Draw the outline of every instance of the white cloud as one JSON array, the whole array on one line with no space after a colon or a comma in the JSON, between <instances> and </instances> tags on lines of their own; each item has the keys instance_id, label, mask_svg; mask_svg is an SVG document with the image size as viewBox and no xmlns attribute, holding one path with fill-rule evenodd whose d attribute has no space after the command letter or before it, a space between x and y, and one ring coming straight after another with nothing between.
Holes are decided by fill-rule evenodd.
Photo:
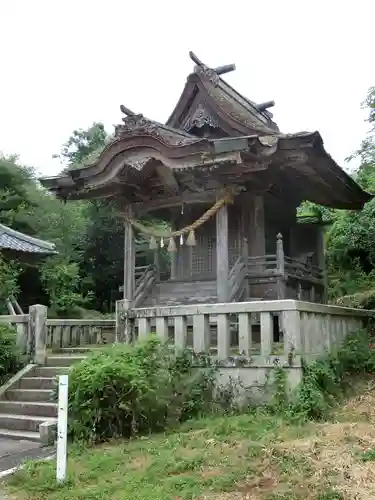
<instances>
[{"instance_id":1,"label":"white cloud","mask_svg":"<svg viewBox=\"0 0 375 500\"><path fill-rule=\"evenodd\" d=\"M105 2L81 0L3 0L0 4L0 38L2 74L0 92L0 150L19 153L23 162L34 165L45 175L55 175L61 167L52 157L75 128L87 127L94 121L103 121L109 129L120 120L119 104L123 103L135 111L161 121L167 119L177 100L193 64L187 53L192 49L206 63L213 66L235 62L238 70L226 76L229 83L254 101L276 100L274 115L282 131L319 130L325 141L326 148L339 163L358 146L366 131L363 112L359 109L368 87L375 84L375 71L373 63L373 20L375 16L375 2L363 0L345 3L338 0L307 2L289 0L247 1L199 1L180 2L169 0L135 2L109 0Z\"/></svg>"}]
</instances>

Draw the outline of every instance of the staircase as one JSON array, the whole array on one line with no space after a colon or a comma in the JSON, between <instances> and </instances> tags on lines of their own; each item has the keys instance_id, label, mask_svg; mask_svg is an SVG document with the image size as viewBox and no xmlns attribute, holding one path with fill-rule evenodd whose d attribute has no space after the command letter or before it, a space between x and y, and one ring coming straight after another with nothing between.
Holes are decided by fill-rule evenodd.
<instances>
[{"instance_id":1,"label":"staircase","mask_svg":"<svg viewBox=\"0 0 375 500\"><path fill-rule=\"evenodd\" d=\"M155 284L149 294L139 307L167 306L206 303L212 303L216 302L217 295L216 280L202 281L186 281L182 282L174 281L168 281Z\"/></svg>"},{"instance_id":2,"label":"staircase","mask_svg":"<svg viewBox=\"0 0 375 500\"><path fill-rule=\"evenodd\" d=\"M48 445L46 437L48 433L53 435L53 427L57 420L57 403L52 399L56 386L56 376L67 372L71 365L84 359L84 354L78 354L73 350L64 350L69 352L48 356L45 366L33 366L20 378L5 391L0 400L0 437L4 437L9 439L37 441Z\"/></svg>"}]
</instances>

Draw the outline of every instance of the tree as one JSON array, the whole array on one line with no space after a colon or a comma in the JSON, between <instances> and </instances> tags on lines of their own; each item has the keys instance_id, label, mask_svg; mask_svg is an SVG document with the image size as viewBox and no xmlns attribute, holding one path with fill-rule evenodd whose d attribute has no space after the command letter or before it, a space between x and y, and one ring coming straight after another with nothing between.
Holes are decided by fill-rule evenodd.
<instances>
[{"instance_id":1,"label":"tree","mask_svg":"<svg viewBox=\"0 0 375 500\"><path fill-rule=\"evenodd\" d=\"M336 218L328 234L327 247L328 267L331 278L333 296L375 288L375 198L366 204L362 211L358 212L344 211L336 211ZM357 182L366 190L370 192L375 192L375 87L371 87L363 104L368 113L366 121L370 124L369 131L359 148L349 159L356 157L360 160L360 165L354 176Z\"/></svg>"},{"instance_id":2,"label":"tree","mask_svg":"<svg viewBox=\"0 0 375 500\"><path fill-rule=\"evenodd\" d=\"M111 290L118 290L122 282L123 270L123 227L114 206L106 200L95 200L80 203L80 214L84 222L80 232L81 238L79 246L81 253L79 261L79 273L81 277L80 291L84 294L94 291L95 300L94 304L96 308L107 311L111 300ZM62 147L60 154L55 156L61 159L68 170L81 167L94 161L111 138L106 132L103 123L96 122L86 130L81 129L75 130Z\"/></svg>"},{"instance_id":3,"label":"tree","mask_svg":"<svg viewBox=\"0 0 375 500\"><path fill-rule=\"evenodd\" d=\"M87 130L81 129L74 130L72 134L63 145L60 153L53 157L58 158L66 165L68 169L76 168L82 166L86 163L92 163L100 153L104 147L109 142L110 137L105 130L104 125L99 122L94 122Z\"/></svg>"},{"instance_id":4,"label":"tree","mask_svg":"<svg viewBox=\"0 0 375 500\"><path fill-rule=\"evenodd\" d=\"M21 166L18 161L18 157L14 155L10 156L5 156L0 153L0 222L17 230L25 232L29 234L33 234L32 219L32 211L35 207L35 203L30 194L34 181L34 173L32 169Z\"/></svg>"}]
</instances>

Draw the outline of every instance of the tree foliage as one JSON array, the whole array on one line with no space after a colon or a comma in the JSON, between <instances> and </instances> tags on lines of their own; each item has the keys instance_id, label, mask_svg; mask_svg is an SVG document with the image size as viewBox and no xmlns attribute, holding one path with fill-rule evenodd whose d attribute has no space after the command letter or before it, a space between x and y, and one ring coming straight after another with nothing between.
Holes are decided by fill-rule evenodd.
<instances>
[{"instance_id":1,"label":"tree foliage","mask_svg":"<svg viewBox=\"0 0 375 500\"><path fill-rule=\"evenodd\" d=\"M347 211L336 211L335 220L328 233L327 244L327 251L328 269L330 274L331 292L332 299L347 294L351 295L360 292L375 290L375 198L366 204L362 211L357 212ZM354 174L356 181L368 192L375 193L375 86L370 89L362 106L367 110L367 121L369 125L369 131L358 150L350 157L360 159L360 166ZM362 297L371 297L372 293L365 293ZM372 302L367 305L372 306Z\"/></svg>"},{"instance_id":2,"label":"tree foliage","mask_svg":"<svg viewBox=\"0 0 375 500\"><path fill-rule=\"evenodd\" d=\"M94 122L87 130L81 129L74 130L72 134L69 138L63 145L59 154L53 156L59 158L63 164L64 164L70 169L84 166L84 164L91 163L94 161L105 145L109 142L110 138L105 129L103 124L99 122Z\"/></svg>"}]
</instances>

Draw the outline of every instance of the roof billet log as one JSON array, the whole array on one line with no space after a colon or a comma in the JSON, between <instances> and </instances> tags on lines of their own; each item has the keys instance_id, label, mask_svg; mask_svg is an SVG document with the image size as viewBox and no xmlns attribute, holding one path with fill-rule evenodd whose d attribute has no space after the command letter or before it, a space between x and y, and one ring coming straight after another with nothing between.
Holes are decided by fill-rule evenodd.
<instances>
[{"instance_id":1,"label":"roof billet log","mask_svg":"<svg viewBox=\"0 0 375 500\"><path fill-rule=\"evenodd\" d=\"M237 68L235 64L230 64L221 66L212 69L218 75L220 75L225 74L233 71ZM203 67L208 67L194 54L195 53L191 51L190 50L189 55L193 62L198 66Z\"/></svg>"},{"instance_id":2,"label":"roof billet log","mask_svg":"<svg viewBox=\"0 0 375 500\"><path fill-rule=\"evenodd\" d=\"M273 107L275 106L275 102L274 100L270 100L262 103L256 104L256 106L260 111L264 111L271 107Z\"/></svg>"}]
</instances>

